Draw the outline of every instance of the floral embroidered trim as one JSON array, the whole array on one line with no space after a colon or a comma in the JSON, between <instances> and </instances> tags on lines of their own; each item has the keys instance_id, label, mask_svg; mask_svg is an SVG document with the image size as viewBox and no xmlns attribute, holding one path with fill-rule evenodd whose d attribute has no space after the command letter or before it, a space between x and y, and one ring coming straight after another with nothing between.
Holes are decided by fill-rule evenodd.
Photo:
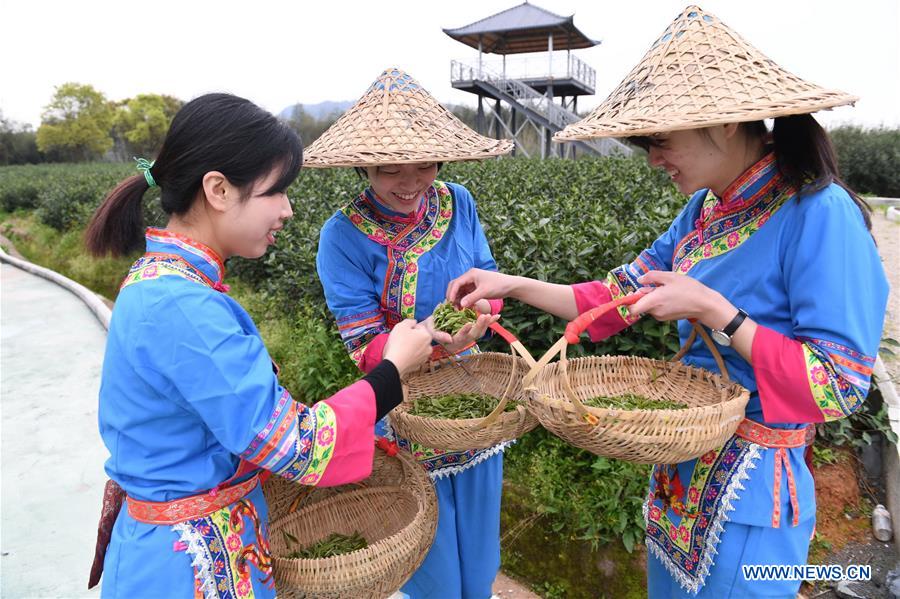
<instances>
[{"instance_id":1,"label":"floral embroidered trim","mask_svg":"<svg viewBox=\"0 0 900 599\"><path fill-rule=\"evenodd\" d=\"M418 276L417 260L441 240L448 229L453 215L453 202L450 190L443 182L436 181L427 192L421 219L416 222L406 222L402 219L389 220L377 210L372 200L364 193L342 209L343 213L366 236L387 248L388 266L386 270L381 302L387 325L391 327L402 319L414 317Z\"/></svg>"},{"instance_id":2,"label":"floral embroidered trim","mask_svg":"<svg viewBox=\"0 0 900 599\"><path fill-rule=\"evenodd\" d=\"M206 599L230 599L235 598L252 599L254 595L250 569L247 563L253 563L264 576L260 580L265 583L271 581L272 567L268 543L258 515L251 502L242 499L231 508L226 507L203 518L191 520L174 525L171 529L179 534L180 542L189 555L195 556L192 562L199 590ZM244 530L244 517L252 521L255 529L256 543L245 546L241 537Z\"/></svg>"},{"instance_id":3,"label":"floral embroidered trim","mask_svg":"<svg viewBox=\"0 0 900 599\"><path fill-rule=\"evenodd\" d=\"M752 200L763 190L752 190L751 187L758 182L762 181L766 176L775 172L777 168L776 158L773 152L770 152L735 180L725 191L722 196L721 208L725 211L732 211L735 206L735 202L740 201L741 197L746 195ZM763 185L772 182L771 181L763 181Z\"/></svg>"},{"instance_id":4,"label":"floral embroidered trim","mask_svg":"<svg viewBox=\"0 0 900 599\"><path fill-rule=\"evenodd\" d=\"M458 463L454 465L434 466L433 470L429 471L429 477L433 481L456 475L478 465L497 454L505 452L505 449L514 444L517 440L510 440L482 450L476 450L473 458L463 463Z\"/></svg>"},{"instance_id":5,"label":"floral embroidered trim","mask_svg":"<svg viewBox=\"0 0 900 599\"><path fill-rule=\"evenodd\" d=\"M654 501L654 489L651 490L643 509L647 532L646 543L649 549L660 561L685 590L695 593L702 587L713 563L722 530L739 492L744 490L743 481L749 478L748 470L756 467L756 461L761 457L760 446L738 437L732 437L720 451L713 450L697 459L685 503L688 509L699 514L697 518L682 518L678 527Z\"/></svg>"},{"instance_id":6,"label":"floral embroidered trim","mask_svg":"<svg viewBox=\"0 0 900 599\"><path fill-rule=\"evenodd\" d=\"M186 544L185 552L195 557L192 562L195 572L195 578L199 585L198 589L205 599L217 599L219 595L213 573L213 558L208 548L203 541L203 535L189 522L172 525L172 530L179 534L180 543Z\"/></svg>"},{"instance_id":7,"label":"floral embroidered trim","mask_svg":"<svg viewBox=\"0 0 900 599\"><path fill-rule=\"evenodd\" d=\"M314 485L318 483L326 469L333 455L337 437L337 430L335 413L327 403L319 402L310 410L304 407L307 412L306 417L301 418L300 427L301 433L297 443L296 458L276 473L285 478L306 485ZM302 441L311 437L311 447L304 449ZM307 438L306 433L311 433Z\"/></svg>"},{"instance_id":8,"label":"floral embroidered trim","mask_svg":"<svg viewBox=\"0 0 900 599\"><path fill-rule=\"evenodd\" d=\"M854 363L838 354L824 352L813 340L803 339L801 343L809 388L815 404L823 414L825 421L839 419L850 415L860 408L864 401L869 387L869 377L862 379L854 375L858 368L868 368L858 363ZM850 364L843 364L840 373L832 360L833 356Z\"/></svg>"},{"instance_id":9,"label":"floral embroidered trim","mask_svg":"<svg viewBox=\"0 0 900 599\"><path fill-rule=\"evenodd\" d=\"M275 473L287 479L308 485L314 485L320 480L332 457L337 439L336 417L332 408L325 402L319 402L310 408L293 400L285 389L275 406L272 415L264 428L260 431L240 457Z\"/></svg>"},{"instance_id":10,"label":"floral embroidered trim","mask_svg":"<svg viewBox=\"0 0 900 599\"><path fill-rule=\"evenodd\" d=\"M175 275L212 288L215 284L199 270L178 255L172 254L149 253L137 259L130 269L120 286L120 290L130 285L144 281L156 279L162 276Z\"/></svg>"},{"instance_id":11,"label":"floral embroidered trim","mask_svg":"<svg viewBox=\"0 0 900 599\"><path fill-rule=\"evenodd\" d=\"M867 356L850 348L831 341L809 338L801 338L803 342L819 349L831 361L839 375L858 388L863 395L867 395L875 361L874 357Z\"/></svg>"},{"instance_id":12,"label":"floral embroidered trim","mask_svg":"<svg viewBox=\"0 0 900 599\"><path fill-rule=\"evenodd\" d=\"M609 273L605 284L609 288L611 296L611 300L615 300L636 290L641 286L637 281L637 277L651 270L644 261L639 262L639 267L647 269L636 276L633 271L635 264L641 259L640 255L635 262L630 265L624 265L615 269ZM641 319L640 315L634 316L630 314L627 306L623 305L617 307L617 312L626 325L629 326ZM649 256L644 256L650 261Z\"/></svg>"},{"instance_id":13,"label":"floral embroidered trim","mask_svg":"<svg viewBox=\"0 0 900 599\"><path fill-rule=\"evenodd\" d=\"M503 452L508 447L515 443L515 440L504 442L486 449L458 451L448 451L425 447L409 440L397 436L390 423L389 414L385 421L385 438L395 443L402 449L411 453L418 463L427 471L432 481L458 474L479 464L499 453Z\"/></svg>"},{"instance_id":14,"label":"floral embroidered trim","mask_svg":"<svg viewBox=\"0 0 900 599\"><path fill-rule=\"evenodd\" d=\"M747 207L721 216L691 232L677 245L673 257L673 272L686 273L694 266L702 261L720 256L738 247L758 231L785 202L794 197L795 193L792 188L775 185L777 178L773 178L770 185L765 186L765 192L757 200ZM714 216L714 208L718 201L715 195L709 191L700 215L710 214ZM701 216L699 220L703 221L705 217Z\"/></svg>"},{"instance_id":15,"label":"floral embroidered trim","mask_svg":"<svg viewBox=\"0 0 900 599\"><path fill-rule=\"evenodd\" d=\"M380 334L389 332L383 312L379 309L343 317L337 321L339 332L346 349L358 366L370 342Z\"/></svg>"},{"instance_id":16,"label":"floral embroidered trim","mask_svg":"<svg viewBox=\"0 0 900 599\"><path fill-rule=\"evenodd\" d=\"M177 246L187 252L199 257L209 264L215 270L217 277L217 281L221 282L224 277L225 271L224 263L217 253L209 247L186 236L163 229L151 228L146 229L146 239Z\"/></svg>"}]
</instances>

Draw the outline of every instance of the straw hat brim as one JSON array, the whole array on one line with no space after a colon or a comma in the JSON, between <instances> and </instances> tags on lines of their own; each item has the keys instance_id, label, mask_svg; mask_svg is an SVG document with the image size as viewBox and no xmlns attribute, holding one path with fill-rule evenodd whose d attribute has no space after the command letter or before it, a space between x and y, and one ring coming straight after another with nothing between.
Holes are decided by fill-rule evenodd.
<instances>
[{"instance_id":1,"label":"straw hat brim","mask_svg":"<svg viewBox=\"0 0 900 599\"><path fill-rule=\"evenodd\" d=\"M352 107L307 148L304 154L304 166L316 168L337 167L362 167L392 164L405 164L475 160L499 156L513 151L513 143L506 139L494 139L478 134L440 104L410 76L398 68L391 68L384 71L357 103Z\"/></svg>"},{"instance_id":2,"label":"straw hat brim","mask_svg":"<svg viewBox=\"0 0 900 599\"><path fill-rule=\"evenodd\" d=\"M716 114L674 114L669 117L661 113L643 118L637 117L619 120L609 117L598 119L590 123L576 122L553 136L554 141L571 141L610 137L610 138L639 136L739 122L746 122L791 115L811 113L855 103L860 98L839 91L829 90L807 98L795 97L749 107L745 105L735 105L731 107L719 107Z\"/></svg>"},{"instance_id":3,"label":"straw hat brim","mask_svg":"<svg viewBox=\"0 0 900 599\"><path fill-rule=\"evenodd\" d=\"M482 147L478 151L467 153L456 151L447 152L410 150L337 152L329 153L315 150L312 144L304 155L303 166L313 168L381 166L389 164L420 164L436 162L451 162L477 160L505 155L512 151L513 145L509 139L496 140L492 146Z\"/></svg>"},{"instance_id":4,"label":"straw hat brim","mask_svg":"<svg viewBox=\"0 0 900 599\"><path fill-rule=\"evenodd\" d=\"M642 136L665 132L814 112L856 102L859 98L841 91L824 89L785 70L748 43L715 17L694 6L689 6L678 16L613 92L585 118L568 126L553 136L554 141L568 141L607 137Z\"/></svg>"}]
</instances>

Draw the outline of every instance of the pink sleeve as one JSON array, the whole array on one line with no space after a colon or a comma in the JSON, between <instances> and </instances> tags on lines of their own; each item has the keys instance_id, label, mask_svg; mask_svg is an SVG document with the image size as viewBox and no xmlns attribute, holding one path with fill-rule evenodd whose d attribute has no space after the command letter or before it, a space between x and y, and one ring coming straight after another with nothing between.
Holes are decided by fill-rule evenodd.
<instances>
[{"instance_id":1,"label":"pink sleeve","mask_svg":"<svg viewBox=\"0 0 900 599\"><path fill-rule=\"evenodd\" d=\"M504 301L501 297L500 299L491 299L487 300L490 305L490 315L496 315L501 312L504 305Z\"/></svg>"},{"instance_id":2,"label":"pink sleeve","mask_svg":"<svg viewBox=\"0 0 900 599\"><path fill-rule=\"evenodd\" d=\"M751 355L757 387L765 421L772 423L804 423L823 422L825 418L822 411L817 405L810 387L804 349L801 343L764 326L758 326L751 346Z\"/></svg>"},{"instance_id":3,"label":"pink sleeve","mask_svg":"<svg viewBox=\"0 0 900 599\"><path fill-rule=\"evenodd\" d=\"M612 293L607 285L599 280L572 285L578 313L581 314L593 308L612 300ZM611 310L592 323L587 329L592 341L601 341L627 328L632 323L625 320L619 310Z\"/></svg>"},{"instance_id":4,"label":"pink sleeve","mask_svg":"<svg viewBox=\"0 0 900 599\"><path fill-rule=\"evenodd\" d=\"M337 485L365 478L371 470L376 407L375 392L367 381L358 381L330 397L311 406L295 401L288 391L283 389L266 423L240 455L241 458L286 479L305 485Z\"/></svg>"},{"instance_id":5,"label":"pink sleeve","mask_svg":"<svg viewBox=\"0 0 900 599\"><path fill-rule=\"evenodd\" d=\"M371 340L366 346L357 362L357 366L364 372L367 373L374 369L381 361L383 357L384 348L387 343L389 335L388 333L380 333Z\"/></svg>"},{"instance_id":6,"label":"pink sleeve","mask_svg":"<svg viewBox=\"0 0 900 599\"><path fill-rule=\"evenodd\" d=\"M376 410L375 392L367 381L358 381L343 389L324 401L333 412L336 425L332 454L327 466L317 484L319 486L334 486L357 481L367 477L371 472L374 453L374 430Z\"/></svg>"}]
</instances>

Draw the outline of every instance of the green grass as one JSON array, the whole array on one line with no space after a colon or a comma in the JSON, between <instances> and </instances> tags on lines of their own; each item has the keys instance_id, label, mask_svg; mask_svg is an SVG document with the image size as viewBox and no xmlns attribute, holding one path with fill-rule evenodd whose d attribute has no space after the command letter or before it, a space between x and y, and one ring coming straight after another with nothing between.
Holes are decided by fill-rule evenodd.
<instances>
[{"instance_id":1,"label":"green grass","mask_svg":"<svg viewBox=\"0 0 900 599\"><path fill-rule=\"evenodd\" d=\"M83 234L81 230L73 230L62 232L41 223L34 212L19 211L11 214L0 211L0 234L8 238L27 260L55 271L81 284L108 299L114 300L118 293L118 288L129 267L139 254L125 257L94 259L85 252L83 244Z\"/></svg>"}]
</instances>

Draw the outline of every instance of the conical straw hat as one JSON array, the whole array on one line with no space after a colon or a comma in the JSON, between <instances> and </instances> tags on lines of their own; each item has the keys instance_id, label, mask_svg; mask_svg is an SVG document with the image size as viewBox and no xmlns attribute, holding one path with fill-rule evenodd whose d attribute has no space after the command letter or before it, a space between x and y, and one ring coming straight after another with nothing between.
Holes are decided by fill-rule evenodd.
<instances>
[{"instance_id":1,"label":"conical straw hat","mask_svg":"<svg viewBox=\"0 0 900 599\"><path fill-rule=\"evenodd\" d=\"M554 140L561 141L606 137L635 136L735 122L751 121L786 115L808 113L856 102L858 98L840 91L825 89L803 80L783 69L748 43L718 19L696 6L689 6L675 20L613 92L584 119L568 126L554 136Z\"/></svg>"},{"instance_id":2,"label":"conical straw hat","mask_svg":"<svg viewBox=\"0 0 900 599\"><path fill-rule=\"evenodd\" d=\"M443 162L478 159L501 155L510 152L513 146L511 141L491 139L476 133L443 107L413 78L398 68L389 68L381 74L359 101L308 147L304 154L304 167L344 167L427 162Z\"/></svg>"}]
</instances>

